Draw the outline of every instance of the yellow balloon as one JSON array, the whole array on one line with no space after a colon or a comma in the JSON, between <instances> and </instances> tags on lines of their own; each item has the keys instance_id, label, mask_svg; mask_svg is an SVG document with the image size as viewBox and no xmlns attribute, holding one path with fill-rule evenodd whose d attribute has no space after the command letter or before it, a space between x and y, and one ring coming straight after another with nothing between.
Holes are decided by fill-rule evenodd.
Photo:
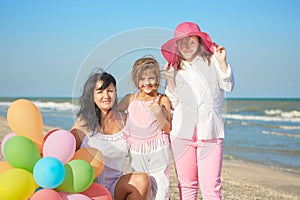
<instances>
[{"instance_id":1,"label":"yellow balloon","mask_svg":"<svg viewBox=\"0 0 300 200\"><path fill-rule=\"evenodd\" d=\"M35 190L38 186L34 180L33 174L23 169L18 168L14 168L9 170L8 170L0 174L0 199L11 200L26 200L30 198L34 193Z\"/></svg>"},{"instance_id":2,"label":"yellow balloon","mask_svg":"<svg viewBox=\"0 0 300 200\"><path fill-rule=\"evenodd\" d=\"M4 172L5 171L10 170L8 169L12 169L15 167L13 167L6 161L0 161L0 174Z\"/></svg>"},{"instance_id":3,"label":"yellow balloon","mask_svg":"<svg viewBox=\"0 0 300 200\"><path fill-rule=\"evenodd\" d=\"M7 113L7 118L8 124L12 131L17 135L26 137L33 141L37 146L39 150L39 152L42 152L42 147L44 142L43 137L43 127L42 116L39 110L35 105L35 104L28 100L24 99L19 99L15 101L9 106Z\"/></svg>"},{"instance_id":4,"label":"yellow balloon","mask_svg":"<svg viewBox=\"0 0 300 200\"><path fill-rule=\"evenodd\" d=\"M74 157L71 159L74 160L79 159L87 161L93 167L94 171L94 178L96 178L102 171L104 167L104 157L102 153L102 152L95 148L91 148L87 147L86 148L82 148L76 151Z\"/></svg>"}]
</instances>

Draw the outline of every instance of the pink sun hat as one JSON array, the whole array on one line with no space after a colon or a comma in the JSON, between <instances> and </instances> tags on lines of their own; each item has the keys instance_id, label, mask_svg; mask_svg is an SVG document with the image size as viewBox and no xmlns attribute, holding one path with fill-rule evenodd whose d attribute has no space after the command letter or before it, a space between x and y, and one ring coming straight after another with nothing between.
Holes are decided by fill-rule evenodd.
<instances>
[{"instance_id":1,"label":"pink sun hat","mask_svg":"<svg viewBox=\"0 0 300 200\"><path fill-rule=\"evenodd\" d=\"M176 45L176 41L177 41L185 37L192 36L198 36L202 39L205 49L209 52L213 53L214 51L214 47L218 46L213 42L208 34L204 32L201 32L200 27L196 24L192 22L183 22L176 27L174 35L174 38L173 38L169 40L161 46L161 50L162 54L167 61L167 62L173 66L177 66L177 59L178 51Z\"/></svg>"}]
</instances>

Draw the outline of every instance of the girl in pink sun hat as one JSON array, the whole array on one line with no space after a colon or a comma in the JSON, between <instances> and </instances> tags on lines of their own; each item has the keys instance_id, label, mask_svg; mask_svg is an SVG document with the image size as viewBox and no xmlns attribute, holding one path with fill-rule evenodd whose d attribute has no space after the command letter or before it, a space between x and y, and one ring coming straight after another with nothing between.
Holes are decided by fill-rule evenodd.
<instances>
[{"instance_id":1,"label":"girl in pink sun hat","mask_svg":"<svg viewBox=\"0 0 300 200\"><path fill-rule=\"evenodd\" d=\"M201 31L197 24L190 22L185 22L178 25L175 30L174 37L161 46L161 52L167 62L165 69L165 74L167 82L165 94L170 98L173 111L172 130L170 133L172 150L177 174L180 199L188 200L197 199L198 187L199 185L203 199L222 199L221 188L221 175L223 150L222 141L225 136L224 124L222 118L222 108L224 97L224 92L228 92L232 91L234 84L234 78L232 70L230 66L226 61L226 51L224 47L215 44L207 33Z\"/></svg>"}]
</instances>

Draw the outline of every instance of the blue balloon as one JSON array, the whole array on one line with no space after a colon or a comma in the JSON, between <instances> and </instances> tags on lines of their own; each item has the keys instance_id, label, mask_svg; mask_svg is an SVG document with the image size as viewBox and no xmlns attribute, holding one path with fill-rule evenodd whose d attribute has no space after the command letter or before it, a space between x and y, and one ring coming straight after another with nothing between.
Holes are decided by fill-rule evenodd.
<instances>
[{"instance_id":1,"label":"blue balloon","mask_svg":"<svg viewBox=\"0 0 300 200\"><path fill-rule=\"evenodd\" d=\"M63 181L65 177L65 171L64 166L62 162L56 158L52 157L45 157L41 159L35 164L33 171L33 175L36 182L41 187L50 189L58 187Z\"/></svg>"}]
</instances>

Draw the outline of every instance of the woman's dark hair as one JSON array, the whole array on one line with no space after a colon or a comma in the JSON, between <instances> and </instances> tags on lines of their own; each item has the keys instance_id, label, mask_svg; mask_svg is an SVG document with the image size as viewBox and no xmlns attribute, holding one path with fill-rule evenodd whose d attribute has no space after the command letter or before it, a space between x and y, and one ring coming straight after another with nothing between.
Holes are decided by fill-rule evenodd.
<instances>
[{"instance_id":1,"label":"woman's dark hair","mask_svg":"<svg viewBox=\"0 0 300 200\"><path fill-rule=\"evenodd\" d=\"M100 110L97 106L94 101L94 90L98 81L103 81L103 86L102 84L101 88L96 88L102 90L106 88L107 88L112 82L116 89L116 81L114 77L110 74L105 72L98 72L96 73L91 74L87 81L85 82L82 95L79 99L79 109L77 113L77 116L82 118L85 122L85 126L86 126L92 131L92 135L94 133L99 125L101 126L102 118L105 116L101 116L101 114ZM116 105L117 101L117 96L116 99L114 106Z\"/></svg>"}]
</instances>

